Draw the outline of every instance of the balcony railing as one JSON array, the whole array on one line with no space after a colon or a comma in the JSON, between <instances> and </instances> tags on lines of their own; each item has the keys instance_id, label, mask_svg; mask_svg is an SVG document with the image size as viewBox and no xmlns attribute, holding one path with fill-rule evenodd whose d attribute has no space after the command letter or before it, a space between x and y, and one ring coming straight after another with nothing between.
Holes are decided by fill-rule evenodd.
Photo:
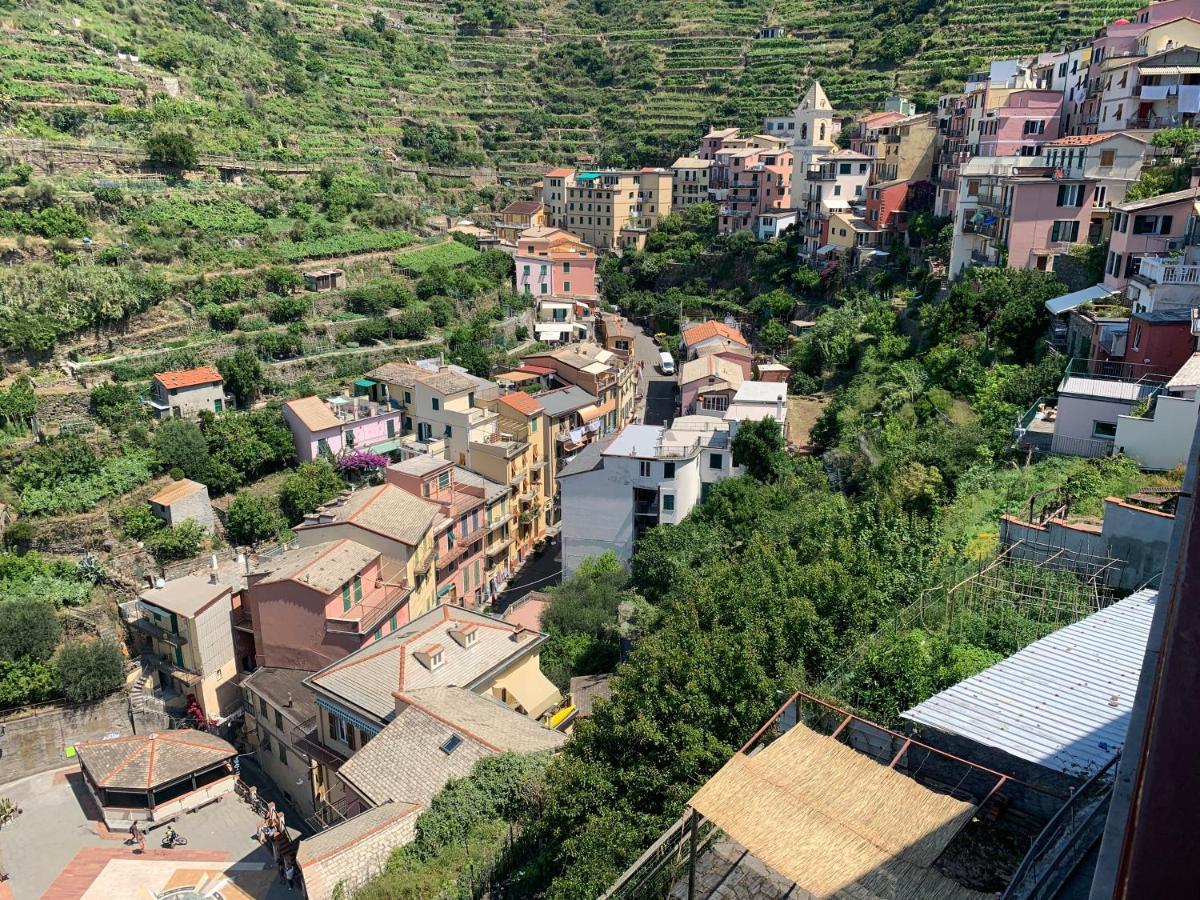
<instances>
[{"instance_id":1,"label":"balcony railing","mask_svg":"<svg viewBox=\"0 0 1200 900\"><path fill-rule=\"evenodd\" d=\"M1139 270L1136 277L1143 281L1159 284L1200 285L1200 265L1190 265L1174 263L1160 257L1142 257L1139 266Z\"/></svg>"},{"instance_id":2,"label":"balcony railing","mask_svg":"<svg viewBox=\"0 0 1200 900\"><path fill-rule=\"evenodd\" d=\"M178 646L184 645L188 642L184 635L167 631L146 618L138 618L129 623L134 628L153 638Z\"/></svg>"}]
</instances>

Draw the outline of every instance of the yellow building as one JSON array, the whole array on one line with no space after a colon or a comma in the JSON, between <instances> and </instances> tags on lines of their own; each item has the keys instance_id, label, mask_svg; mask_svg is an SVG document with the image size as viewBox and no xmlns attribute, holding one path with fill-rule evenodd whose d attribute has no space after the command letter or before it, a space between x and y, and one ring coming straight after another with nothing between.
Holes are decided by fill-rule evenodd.
<instances>
[{"instance_id":1,"label":"yellow building","mask_svg":"<svg viewBox=\"0 0 1200 900\"><path fill-rule=\"evenodd\" d=\"M407 592L407 619L416 618L435 606L434 535L442 515L440 507L391 484L385 484L352 492L347 492L308 515L295 531L300 547L346 538L378 551L382 556L381 578L388 587L403 587Z\"/></svg>"},{"instance_id":2,"label":"yellow building","mask_svg":"<svg viewBox=\"0 0 1200 900\"><path fill-rule=\"evenodd\" d=\"M186 707L189 696L193 696L208 718L221 718L234 712L240 706L240 695L234 680L237 670L231 625L232 589L212 576L198 574L163 582L139 595L138 602L140 617L130 624L143 637L142 658L157 670L154 694L169 710L180 711Z\"/></svg>"},{"instance_id":3,"label":"yellow building","mask_svg":"<svg viewBox=\"0 0 1200 900\"><path fill-rule=\"evenodd\" d=\"M517 564L526 558L535 544L545 536L545 495L544 460L540 435L530 431L540 425L537 416L523 422L510 417L498 421L495 431L483 439L472 443L472 469L487 479L509 486L509 508L515 530L510 560Z\"/></svg>"},{"instance_id":4,"label":"yellow building","mask_svg":"<svg viewBox=\"0 0 1200 900\"><path fill-rule=\"evenodd\" d=\"M611 251L626 247L642 247L649 230L657 225L662 216L671 212L674 175L671 169L648 168L640 170L603 170L580 172L565 168L556 168L547 172L543 180L542 199L549 225L567 230L586 243L602 251Z\"/></svg>"},{"instance_id":5,"label":"yellow building","mask_svg":"<svg viewBox=\"0 0 1200 900\"><path fill-rule=\"evenodd\" d=\"M672 164L673 181L672 212L680 212L695 204L709 201L709 181L713 161L694 157L681 157Z\"/></svg>"}]
</instances>

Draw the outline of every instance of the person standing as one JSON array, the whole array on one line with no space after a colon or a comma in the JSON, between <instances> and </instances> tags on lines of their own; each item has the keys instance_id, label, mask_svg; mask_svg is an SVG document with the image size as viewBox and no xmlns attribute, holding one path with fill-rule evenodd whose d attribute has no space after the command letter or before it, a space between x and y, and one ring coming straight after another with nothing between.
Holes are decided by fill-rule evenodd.
<instances>
[{"instance_id":1,"label":"person standing","mask_svg":"<svg viewBox=\"0 0 1200 900\"><path fill-rule=\"evenodd\" d=\"M294 890L295 886L296 873L295 860L291 858L289 858L286 864L285 871L285 875L289 889Z\"/></svg>"}]
</instances>

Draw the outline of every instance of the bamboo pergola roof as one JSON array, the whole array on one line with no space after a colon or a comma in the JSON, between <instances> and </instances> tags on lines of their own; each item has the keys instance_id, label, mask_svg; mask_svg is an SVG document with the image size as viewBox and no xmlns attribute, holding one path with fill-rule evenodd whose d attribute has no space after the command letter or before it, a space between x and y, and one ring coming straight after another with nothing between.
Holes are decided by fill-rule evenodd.
<instances>
[{"instance_id":1,"label":"bamboo pergola roof","mask_svg":"<svg viewBox=\"0 0 1200 900\"><path fill-rule=\"evenodd\" d=\"M976 806L937 792L831 738L798 724L753 756L737 754L693 797L689 805L759 860L815 898L858 900L994 900L994 896L964 888L932 868L932 864L975 812Z\"/></svg>"}]
</instances>

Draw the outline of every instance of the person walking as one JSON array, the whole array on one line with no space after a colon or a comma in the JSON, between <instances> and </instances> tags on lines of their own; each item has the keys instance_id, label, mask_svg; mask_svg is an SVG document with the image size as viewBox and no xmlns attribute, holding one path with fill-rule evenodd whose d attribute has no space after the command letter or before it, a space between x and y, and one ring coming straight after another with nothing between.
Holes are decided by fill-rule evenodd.
<instances>
[{"instance_id":1,"label":"person walking","mask_svg":"<svg viewBox=\"0 0 1200 900\"><path fill-rule=\"evenodd\" d=\"M134 820L131 825L129 831L131 838L131 842L137 845L137 853L144 853L145 849L145 840L143 832L138 821Z\"/></svg>"},{"instance_id":2,"label":"person walking","mask_svg":"<svg viewBox=\"0 0 1200 900\"><path fill-rule=\"evenodd\" d=\"M285 871L285 876L290 890L295 890L296 869L295 865L295 861L293 858L289 858L286 864Z\"/></svg>"}]
</instances>

